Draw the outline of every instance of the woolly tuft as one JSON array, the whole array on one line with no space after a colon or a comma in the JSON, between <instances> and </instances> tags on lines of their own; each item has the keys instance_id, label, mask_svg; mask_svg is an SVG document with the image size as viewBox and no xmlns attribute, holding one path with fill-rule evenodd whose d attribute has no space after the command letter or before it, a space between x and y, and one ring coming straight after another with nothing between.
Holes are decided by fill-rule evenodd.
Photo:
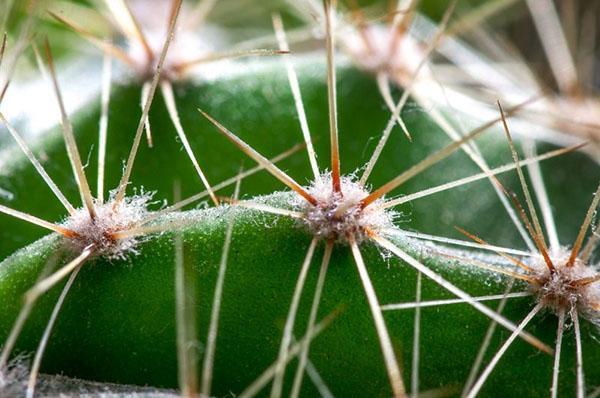
<instances>
[{"instance_id":1,"label":"woolly tuft","mask_svg":"<svg viewBox=\"0 0 600 398\"><path fill-rule=\"evenodd\" d=\"M360 201L369 195L369 191L355 181L352 176L344 176L341 180L341 194L333 191L331 173L326 173L310 185L307 189L308 193L316 199L318 203L315 207L298 196L291 201L293 206L306 215L300 221L313 235L322 239L346 243L348 235L353 234L358 243L368 238L369 231L377 233L385 229L392 228L396 212L380 209L379 205L383 204L384 200L380 199L364 209L360 207Z\"/></svg>"},{"instance_id":2,"label":"woolly tuft","mask_svg":"<svg viewBox=\"0 0 600 398\"><path fill-rule=\"evenodd\" d=\"M165 40L169 25L169 16L171 12L172 0L154 0L152 6L148 8L148 2L144 0L133 0L129 5L141 28L152 53L152 57L149 59L140 41L127 41L127 52L135 63L136 74L144 80L150 80L154 74ZM182 78L179 67L191 59L191 54L195 57L209 54L214 48L196 32L193 19L194 16L187 3L183 3L178 24L178 28L168 51L163 68L162 79L174 81Z\"/></svg>"},{"instance_id":3,"label":"woolly tuft","mask_svg":"<svg viewBox=\"0 0 600 398\"><path fill-rule=\"evenodd\" d=\"M571 252L566 248L562 248L551 258L556 269L554 273L550 272L542 257L537 257L529 264L533 270L533 275L540 280L541 284L532 284L531 287L539 300L556 313L566 311L577 310L583 317L600 326L600 312L598 308L600 301L600 283L577 284L577 282L597 275L599 270L577 259L571 268L566 265Z\"/></svg>"},{"instance_id":4,"label":"woolly tuft","mask_svg":"<svg viewBox=\"0 0 600 398\"><path fill-rule=\"evenodd\" d=\"M5 397L12 397L23 396L26 387L29 374L29 370L27 361L25 357L20 356L13 359L5 368L1 369L0 376L0 396Z\"/></svg>"},{"instance_id":5,"label":"woolly tuft","mask_svg":"<svg viewBox=\"0 0 600 398\"><path fill-rule=\"evenodd\" d=\"M153 194L142 194L126 198L116 206L112 197L108 202L95 206L97 217L92 220L86 208L78 209L76 213L63 222L63 226L76 233L76 236L69 240L74 250L79 252L93 244L95 255L111 259L122 259L131 253L136 253L136 246L140 241L140 237L128 237L117 239L114 234L127 231L146 218L148 214L147 206Z\"/></svg>"},{"instance_id":6,"label":"woolly tuft","mask_svg":"<svg viewBox=\"0 0 600 398\"><path fill-rule=\"evenodd\" d=\"M410 34L400 34L380 25L371 25L364 28L364 35L354 32L343 39L343 43L352 59L364 70L375 73L383 72L405 85L409 85L425 54L425 50ZM421 71L420 76L426 76L430 73L426 69Z\"/></svg>"}]
</instances>

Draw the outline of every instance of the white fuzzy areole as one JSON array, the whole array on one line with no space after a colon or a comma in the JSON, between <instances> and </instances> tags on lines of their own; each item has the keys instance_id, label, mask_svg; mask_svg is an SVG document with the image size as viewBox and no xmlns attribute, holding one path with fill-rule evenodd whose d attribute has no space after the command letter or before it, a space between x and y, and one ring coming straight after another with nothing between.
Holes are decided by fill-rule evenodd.
<instances>
[{"instance_id":1,"label":"white fuzzy areole","mask_svg":"<svg viewBox=\"0 0 600 398\"><path fill-rule=\"evenodd\" d=\"M131 253L136 253L136 246L141 240L137 237L127 237L120 239L115 239L114 234L127 231L147 217L148 213L147 207L152 195L145 194L126 198L115 207L112 199L103 204L96 205L96 218L92 220L86 208L81 208L63 222L62 226L76 233L75 237L67 239L75 251L81 251L90 245L94 245L94 251L95 255L111 259L122 259Z\"/></svg>"},{"instance_id":2,"label":"white fuzzy areole","mask_svg":"<svg viewBox=\"0 0 600 398\"><path fill-rule=\"evenodd\" d=\"M425 54L424 48L408 32L397 38L390 28L382 25L370 25L364 28L364 37L357 30L341 38L349 54L362 68L373 73L384 72L404 85L410 84L410 80L417 70ZM422 67L419 73L419 78L426 77L431 74L426 67ZM397 40L395 48L392 48L393 40ZM365 44L365 38L369 42Z\"/></svg>"},{"instance_id":3,"label":"white fuzzy areole","mask_svg":"<svg viewBox=\"0 0 600 398\"><path fill-rule=\"evenodd\" d=\"M596 267L577 259L571 268L566 265L570 256L570 250L564 246L552 254L551 258L556 270L552 274L541 256L533 258L529 265L533 270L533 276L543 281L543 285L531 284L531 288L541 302L556 313L576 309L580 314L593 323L600 325L600 313L595 306L600 304L600 283L593 283L582 286L576 286L572 282L597 275L598 271Z\"/></svg>"},{"instance_id":4,"label":"white fuzzy areole","mask_svg":"<svg viewBox=\"0 0 600 398\"><path fill-rule=\"evenodd\" d=\"M136 63L136 73L146 79L151 78L155 71L167 35L172 4L171 0L153 0L150 7L147 0L134 0L129 3L132 12L138 22L151 50L153 57L149 60L141 43L137 41L127 42L127 53ZM202 39L198 33L190 23L191 12L188 5L184 3L181 10L177 29L166 56L163 68L163 79L176 80L180 78L178 67L182 64L214 50L208 41Z\"/></svg>"},{"instance_id":5,"label":"white fuzzy areole","mask_svg":"<svg viewBox=\"0 0 600 398\"><path fill-rule=\"evenodd\" d=\"M379 232L385 229L393 227L393 223L396 213L388 210L380 209L379 205L383 204L384 200L379 199L362 210L359 202L371 193L348 175L341 178L341 185L342 195L333 191L331 174L326 173L310 185L307 189L308 193L316 199L318 204L314 206L301 197L294 197L292 205L301 211L304 215L300 222L315 236L322 239L346 243L348 235L353 234L358 243L369 237L367 231Z\"/></svg>"},{"instance_id":6,"label":"white fuzzy areole","mask_svg":"<svg viewBox=\"0 0 600 398\"><path fill-rule=\"evenodd\" d=\"M26 389L29 372L29 368L25 357L21 355L11 360L5 368L0 373L0 396L5 397L10 397L23 396Z\"/></svg>"}]
</instances>

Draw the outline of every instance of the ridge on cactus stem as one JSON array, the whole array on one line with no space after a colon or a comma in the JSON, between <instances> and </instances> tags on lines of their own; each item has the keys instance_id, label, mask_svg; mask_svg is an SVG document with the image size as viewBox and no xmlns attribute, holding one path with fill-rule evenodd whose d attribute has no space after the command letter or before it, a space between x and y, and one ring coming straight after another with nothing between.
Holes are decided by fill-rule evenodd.
<instances>
[{"instance_id":1,"label":"ridge on cactus stem","mask_svg":"<svg viewBox=\"0 0 600 398\"><path fill-rule=\"evenodd\" d=\"M532 295L536 298L536 305L518 327L520 331L543 309L549 310L558 316L558 323L551 391L553 397L558 396L558 379L563 333L566 328L565 317L569 316L575 328L577 368L577 378L576 393L578 397L584 396L585 387L579 319L582 317L597 325L600 321L600 288L596 282L600 281L600 274L597 266L591 262L591 255L598 243L597 234L591 234L584 246L584 241L600 199L600 185L596 191L571 249L561 246L558 239L556 226L546 194L538 188L535 192L544 216L544 222L547 228L550 245L547 244L521 165L504 113L500 106L503 124L514 160L517 165L517 171L526 202L526 210L514 193L501 186L506 195L512 202L536 245L536 250L529 254L522 260L510 254L493 249L497 254L506 259L515 267L515 272L504 266L466 259L464 263L511 275L514 278L526 282ZM467 381L464 390L467 397L475 397L499 361L516 337L516 333L512 334L498 351L477 379L473 377ZM489 246L488 242L477 236L457 227L460 232L479 244ZM544 188L540 173L533 173L534 186Z\"/></svg>"},{"instance_id":2,"label":"ridge on cactus stem","mask_svg":"<svg viewBox=\"0 0 600 398\"><path fill-rule=\"evenodd\" d=\"M302 291L317 242L321 240L327 242L307 329L308 334L312 328L333 246L336 242L350 246L368 300L394 396L406 396L406 390L386 325L383 319L379 303L360 252L360 245L365 240L370 240L399 257L449 291L465 300L479 311L519 335L539 349L551 354L553 350L503 317L492 311L397 247L384 236L393 227L394 212L388 210L383 196L410 179L446 158L496 123L503 120L503 115L475 129L461 139L450 144L426 158L378 189L371 191L366 188L363 181L356 181L351 177L342 176L340 171L334 63L333 9L330 2L325 2L324 9L327 46L327 66L331 154L331 173L316 175L313 184L306 189L204 111L199 110L223 135L298 195L291 204L291 210L270 207L247 201L233 202L239 206L298 219L300 225L306 226L313 239L309 247L296 284L285 325L278 358L275 363L275 372L271 396L276 397L281 395L291 336ZM289 80L307 147L311 147L310 134L306 134L308 126L295 74L287 63ZM308 343L303 349L292 388L292 396L296 396L300 389L305 364L304 359L309 349ZM274 23L281 49L287 47L281 19L275 18ZM310 164L317 164L315 152L308 151ZM526 103L511 109L511 114L519 110ZM488 169L484 174L489 178L495 174ZM519 163L515 162L513 167L518 169ZM256 384L247 389L254 391Z\"/></svg>"},{"instance_id":3,"label":"ridge on cactus stem","mask_svg":"<svg viewBox=\"0 0 600 398\"><path fill-rule=\"evenodd\" d=\"M600 196L594 125L593 36L600 8L574 0L563 4L553 0L449 2L303 0L260 3L253 0L73 0L8 2L0 5L0 279L0 397L93 396L97 395L286 397L339 396L438 397L557 396L599 397L600 323L600 278L598 216Z\"/></svg>"},{"instance_id":4,"label":"ridge on cactus stem","mask_svg":"<svg viewBox=\"0 0 600 398\"><path fill-rule=\"evenodd\" d=\"M167 94L172 88L160 78L177 22L181 1L178 1L170 18L168 35L163 44L155 71L151 77L147 100L144 104L137 130L119 185L105 200L104 190L106 148L111 84L111 50L105 48L102 83L101 108L99 136L98 175L96 198L92 193L75 137L72 125L66 110L62 93L57 77L49 41L45 42L46 65L36 45L33 47L41 73L49 78L60 113L63 137L74 178L83 204L83 208L76 208L67 198L48 173L16 128L0 112L0 121L7 129L23 153L68 213L63 221L54 223L0 204L1 212L57 233L60 237L60 249L70 260L52 273L47 272L27 291L23 305L0 354L0 389L8 386L12 382L10 374L12 367L10 360L11 353L37 300L61 281L67 279L40 341L28 377L26 393L29 398L34 396L38 375L46 346L64 301L80 270L90 260L100 257L112 261L136 255L139 244L148 239L151 234L163 232L182 225L154 222L159 216L176 210L207 196L217 197L206 181L207 190L191 197L175 203L170 207L157 212L150 211L152 193L143 193L127 197L126 193L140 141L156 89L160 83ZM240 173L233 178L216 185L214 189L221 189L260 171L263 167L256 167ZM304 146L297 145L270 160L274 162L283 160ZM166 100L171 113L177 121L176 126L181 131L171 94ZM195 164L199 173L203 177L199 167ZM6 44L2 44L2 55Z\"/></svg>"},{"instance_id":5,"label":"ridge on cactus stem","mask_svg":"<svg viewBox=\"0 0 600 398\"><path fill-rule=\"evenodd\" d=\"M173 83L186 80L195 68L213 62L243 57L272 55L282 53L276 50L261 49L242 51L229 51L221 52L212 50L209 44L199 36L198 27L202 25L216 2L212 0L203 0L193 7L181 0L157 0L155 5L159 10L148 8L146 2L142 0L127 2L123 0L105 1L108 11L107 18L116 21L116 28L126 41L125 47L117 46L95 35L64 16L51 12L54 19L67 26L92 44L109 53L122 62L131 70L136 78L143 82L140 106L144 108L151 93L151 81L158 64L162 64L160 87L173 124L204 185L210 192L210 187L192 152L180 121L173 93ZM165 60L160 63L160 51L165 40L165 32L171 19L175 13L181 13L180 29L173 33L169 53L165 55ZM150 122L147 118L144 124L148 146L153 146ZM211 192L211 199L218 205L217 197Z\"/></svg>"},{"instance_id":6,"label":"ridge on cactus stem","mask_svg":"<svg viewBox=\"0 0 600 398\"><path fill-rule=\"evenodd\" d=\"M465 134L454 126L454 121L438 109L439 98L450 108L455 108L447 99L453 95L448 87L444 87L439 84L439 77L434 71L435 64L431 59L434 54L442 50L446 41L459 31L455 27L460 24L461 20L448 27L456 2L450 2L441 21L424 40L426 44L420 44L420 25L415 26L416 13L415 2L411 0L399 2L394 12L389 14L387 19L392 22L390 27L381 26L377 23L370 23L366 21L359 9L353 9L354 21L341 26L354 34L339 34L342 48L359 67L368 71L376 76L380 92L392 114L361 179L363 185L368 178L390 136L396 120L407 136L411 137L401 120L401 113L411 95L420 106L428 110L428 114L452 141L460 141ZM494 177L489 177L490 183L507 213L530 249L534 249L534 243L529 237L518 216L499 188ZM461 146L461 150L465 152L483 173L489 172L490 168L476 142L472 141ZM402 95L395 105L390 93L391 83L404 89ZM385 37L384 43L389 43L382 52L372 42L374 37ZM361 53L370 54L371 58L375 57L378 61L370 64L365 62L369 57L356 55ZM533 94L528 98L520 98L521 101L540 100ZM314 3L309 3L315 13ZM418 50L418 56L413 55ZM378 36L373 35L378 32Z\"/></svg>"},{"instance_id":7,"label":"ridge on cactus stem","mask_svg":"<svg viewBox=\"0 0 600 398\"><path fill-rule=\"evenodd\" d=\"M39 343L28 380L26 396L34 397L37 378L42 359L50 334L63 302L79 271L86 261L95 256L102 256L110 259L126 257L135 251L139 238L135 227L148 216L147 206L150 199L150 195L145 195L127 198L124 191L129 182L128 165L119 188L106 203L93 198L77 146L70 121L66 112L56 73L49 43L45 41L45 47L48 66L46 71L41 61L42 72L50 75L56 100L61 114L61 121L64 140L74 176L84 207L83 209L75 209L49 176L15 129L7 121L4 116L0 117L26 155L47 184L65 207L69 215L62 224L55 224L4 206L0 208L2 212L49 229L61 235L70 252L76 253L76 257L50 275L37 282L26 294L25 302L0 355L0 382L4 383L4 374L12 350L37 299L63 279L68 278L47 325L43 336ZM169 46L167 40L163 50L163 58ZM157 82L161 69L159 64L155 78ZM132 150L131 166L135 157L135 150ZM175 23L175 16L170 26L173 31ZM148 111L147 108L142 116L142 122ZM106 132L101 130L101 136Z\"/></svg>"}]
</instances>

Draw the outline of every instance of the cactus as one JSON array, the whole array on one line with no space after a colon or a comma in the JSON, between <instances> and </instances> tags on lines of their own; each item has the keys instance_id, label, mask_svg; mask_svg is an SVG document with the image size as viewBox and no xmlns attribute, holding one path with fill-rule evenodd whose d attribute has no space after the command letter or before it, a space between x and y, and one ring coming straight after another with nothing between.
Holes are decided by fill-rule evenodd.
<instances>
[{"instance_id":1,"label":"cactus","mask_svg":"<svg viewBox=\"0 0 600 398\"><path fill-rule=\"evenodd\" d=\"M368 26L404 51L414 51L406 60L385 52L367 60L368 41L361 41L361 28L370 21L357 9L345 13L327 1L272 18L275 32L265 48L217 51L188 59L186 43L173 40L176 25L195 15L174 1L156 44L149 28L127 18L138 15L126 2L108 1L108 9L124 29L126 40L138 40L141 51L103 40L55 9L51 14L68 36L76 33L104 50L96 97L69 115L64 94L72 82L60 77L64 63L53 64L51 44L34 38L33 51L52 88L45 100L49 109L58 104L62 124L23 134L30 124L11 119L7 110L0 115L6 134L17 140L1 154L0 188L10 193L1 205L0 296L5 308L0 314L0 391L10 395L47 394L44 380L57 374L102 383L115 392L139 390L135 386L150 386L186 396L263 395L407 396L424 392L448 396L521 396L593 394L600 375L593 365L600 355L596 339L600 305L594 252L597 235L593 218L599 201L597 159L575 137L562 147L539 142L536 149L527 133L532 102L487 104L474 97L475 109L456 109L441 99L433 56L446 39L453 8L447 9L434 32L419 38L426 17L411 12L385 26ZM297 54L283 24L295 13L306 26L314 14L324 39L323 50ZM558 137L556 122L542 128L550 138ZM216 62L213 69L187 70L197 63ZM199 19L203 21L209 2L200 2ZM6 54L21 52L8 41ZM125 59L126 73L115 65ZM72 380L81 389L94 387ZM12 110L10 89L5 100ZM18 356L35 352L25 361ZM359 22L348 22L352 12Z\"/></svg>"}]
</instances>

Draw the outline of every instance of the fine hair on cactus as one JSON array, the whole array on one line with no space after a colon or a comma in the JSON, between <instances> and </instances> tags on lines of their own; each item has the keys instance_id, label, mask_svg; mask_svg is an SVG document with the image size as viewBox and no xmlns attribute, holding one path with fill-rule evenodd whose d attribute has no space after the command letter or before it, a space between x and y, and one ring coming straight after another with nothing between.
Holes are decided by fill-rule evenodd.
<instances>
[{"instance_id":1,"label":"fine hair on cactus","mask_svg":"<svg viewBox=\"0 0 600 398\"><path fill-rule=\"evenodd\" d=\"M600 9L578 0L455 0L447 2L314 0L261 2L254 0L33 0L0 4L0 300L0 397L98 396L269 397L391 396L395 397L600 396L600 358L599 174L596 27Z\"/></svg>"}]
</instances>

